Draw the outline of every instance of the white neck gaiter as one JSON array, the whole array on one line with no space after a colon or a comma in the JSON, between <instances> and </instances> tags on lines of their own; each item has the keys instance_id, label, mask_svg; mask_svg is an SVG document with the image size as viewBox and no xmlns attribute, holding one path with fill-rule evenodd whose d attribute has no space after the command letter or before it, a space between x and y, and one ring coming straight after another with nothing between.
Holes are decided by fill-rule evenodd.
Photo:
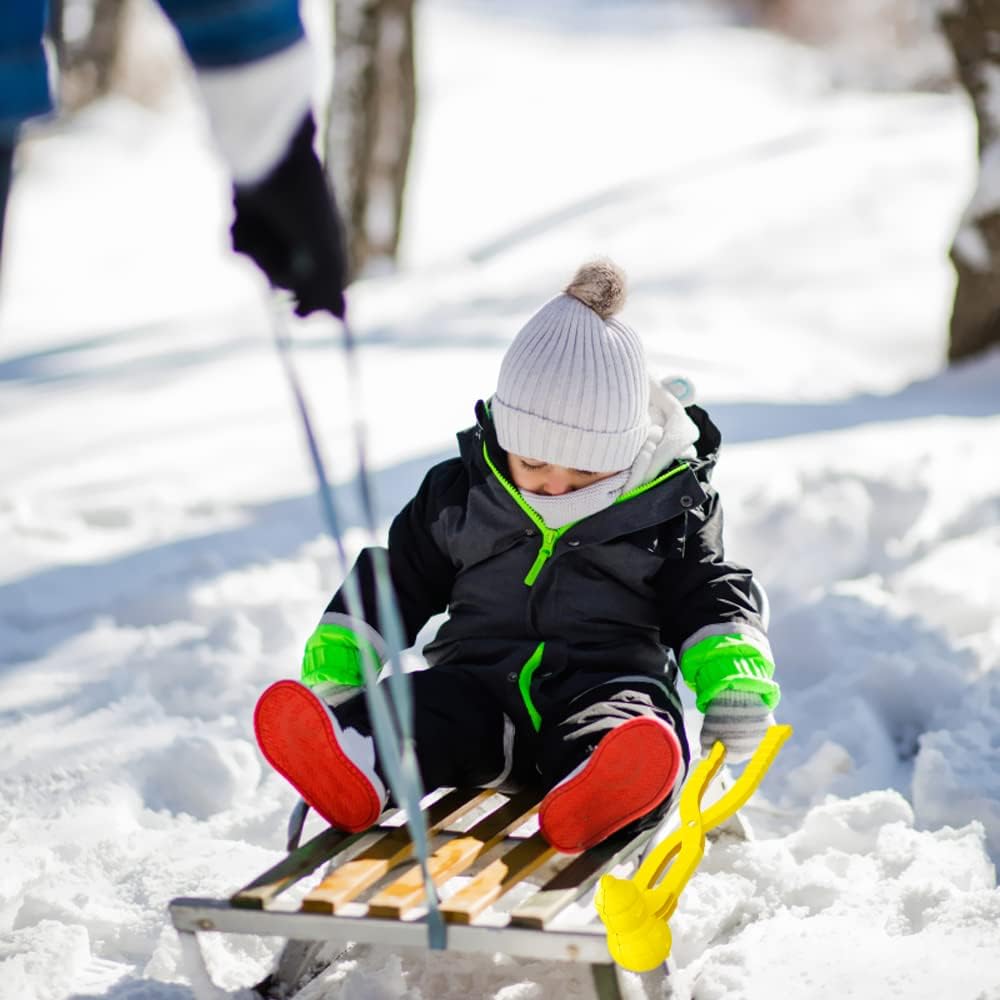
<instances>
[{"instance_id":1,"label":"white neck gaiter","mask_svg":"<svg viewBox=\"0 0 1000 1000\"><path fill-rule=\"evenodd\" d=\"M549 496L521 490L522 495L550 529L556 529L575 522L609 507L624 493L650 482L675 461L696 455L694 445L701 432L683 408L694 401L694 388L689 379L673 376L660 382L650 379L649 421L646 438L630 468L580 490L558 496Z\"/></svg>"},{"instance_id":2,"label":"white neck gaiter","mask_svg":"<svg viewBox=\"0 0 1000 1000\"><path fill-rule=\"evenodd\" d=\"M524 499L542 518L548 528L556 529L583 519L611 506L621 494L624 485L629 476L630 470L626 469L584 488L557 496L539 494L524 490L520 491Z\"/></svg>"}]
</instances>

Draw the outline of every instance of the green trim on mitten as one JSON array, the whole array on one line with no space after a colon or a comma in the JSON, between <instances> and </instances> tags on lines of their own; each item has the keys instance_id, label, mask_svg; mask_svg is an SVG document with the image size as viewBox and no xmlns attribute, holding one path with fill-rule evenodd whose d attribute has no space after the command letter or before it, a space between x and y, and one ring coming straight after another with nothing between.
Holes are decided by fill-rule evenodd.
<instances>
[{"instance_id":1,"label":"green trim on mitten","mask_svg":"<svg viewBox=\"0 0 1000 1000\"><path fill-rule=\"evenodd\" d=\"M376 671L380 669L382 660L373 644L346 626L321 622L306 643L302 663L301 682L311 688L329 685L360 686L364 684L363 662L362 657L367 656Z\"/></svg>"},{"instance_id":2,"label":"green trim on mitten","mask_svg":"<svg viewBox=\"0 0 1000 1000\"><path fill-rule=\"evenodd\" d=\"M757 647L738 634L709 637L698 642L682 653L680 665L685 682L695 692L697 708L703 712L716 696L726 690L758 693L767 707L773 710L780 700L780 686L773 680L774 666Z\"/></svg>"}]
</instances>

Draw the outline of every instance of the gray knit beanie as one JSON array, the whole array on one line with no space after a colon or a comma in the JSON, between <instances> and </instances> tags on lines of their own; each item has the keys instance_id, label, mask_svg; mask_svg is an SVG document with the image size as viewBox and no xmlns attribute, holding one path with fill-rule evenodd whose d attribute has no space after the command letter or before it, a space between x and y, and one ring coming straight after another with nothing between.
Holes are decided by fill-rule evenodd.
<instances>
[{"instance_id":1,"label":"gray knit beanie","mask_svg":"<svg viewBox=\"0 0 1000 1000\"><path fill-rule=\"evenodd\" d=\"M625 273L609 260L597 260L583 265L564 292L545 304L518 333L503 359L491 409L499 443L505 450L521 456L574 469L595 472L614 472L630 468L648 433L649 382L643 349L637 333L614 316L626 301Z\"/></svg>"}]
</instances>

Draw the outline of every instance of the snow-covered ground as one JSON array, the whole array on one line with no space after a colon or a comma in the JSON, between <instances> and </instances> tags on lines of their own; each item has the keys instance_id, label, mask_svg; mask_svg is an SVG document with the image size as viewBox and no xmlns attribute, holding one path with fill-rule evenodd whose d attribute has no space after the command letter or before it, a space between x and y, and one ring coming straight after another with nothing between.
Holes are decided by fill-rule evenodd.
<instances>
[{"instance_id":1,"label":"snow-covered ground","mask_svg":"<svg viewBox=\"0 0 1000 1000\"><path fill-rule=\"evenodd\" d=\"M834 93L814 56L770 37L679 17L669 5L513 5L427 1L419 6L422 103L403 273L359 283L350 300L363 351L368 423L381 512L389 517L491 389L503 350L524 319L592 253L614 256L633 278L627 316L645 336L657 371L688 373L729 441L717 476L727 507L729 549L767 582L773 602L772 636L785 694L779 715L797 730L748 813L759 839L712 849L672 920L676 955L698 1000L829 997L1000 999L1000 900L994 868L1000 841L1000 355L942 370L952 278L945 253L973 179L974 122L958 96ZM25 142L9 220L0 330L0 998L177 1000L190 995L165 907L174 895L225 895L277 858L293 794L259 759L249 728L253 701L267 682L296 674L300 649L339 574L332 543L324 537L298 426L270 342L272 320L255 270L226 252L226 184L195 113L181 108L166 116L113 100ZM378 950L345 957L308 991L310 999L589 997L583 969ZM337 478L352 480L348 395L330 324L296 321L300 363ZM232 989L268 972L279 942L220 936L207 942L216 979ZM351 490L345 492L351 545L363 542Z\"/></svg>"}]
</instances>

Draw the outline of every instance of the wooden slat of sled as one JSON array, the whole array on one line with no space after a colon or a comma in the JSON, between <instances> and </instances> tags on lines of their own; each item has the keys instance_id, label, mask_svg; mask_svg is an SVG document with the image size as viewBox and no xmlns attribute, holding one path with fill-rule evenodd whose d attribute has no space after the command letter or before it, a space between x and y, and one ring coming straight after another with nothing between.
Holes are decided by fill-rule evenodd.
<instances>
[{"instance_id":1,"label":"wooden slat of sled","mask_svg":"<svg viewBox=\"0 0 1000 1000\"><path fill-rule=\"evenodd\" d=\"M536 892L513 909L510 915L511 925L541 929L567 906L580 898L595 885L601 875L621 862L638 854L656 831L648 830L624 842L608 841L591 848L577 857L549 880Z\"/></svg>"},{"instance_id":2,"label":"wooden slat of sled","mask_svg":"<svg viewBox=\"0 0 1000 1000\"><path fill-rule=\"evenodd\" d=\"M492 862L470 882L441 905L441 912L449 923L469 924L478 915L499 899L505 893L551 859L557 853L543 838L539 832L531 837L518 843L501 857Z\"/></svg>"},{"instance_id":3,"label":"wooden slat of sled","mask_svg":"<svg viewBox=\"0 0 1000 1000\"><path fill-rule=\"evenodd\" d=\"M512 830L524 823L538 808L538 792L526 791L514 795L499 809L477 822L467 833L454 837L435 851L428 861L428 869L435 885L440 886L450 878L466 870L481 856L497 844ZM369 901L368 912L370 916L398 919L406 910L419 905L424 898L422 873L419 866L415 866L385 888Z\"/></svg>"},{"instance_id":4,"label":"wooden slat of sled","mask_svg":"<svg viewBox=\"0 0 1000 1000\"><path fill-rule=\"evenodd\" d=\"M349 834L333 829L327 829L286 857L280 862L234 894L230 899L231 906L247 909L262 909L282 891L314 871L324 863L356 842L361 835Z\"/></svg>"},{"instance_id":5,"label":"wooden slat of sled","mask_svg":"<svg viewBox=\"0 0 1000 1000\"><path fill-rule=\"evenodd\" d=\"M409 831L405 825L391 829L357 857L335 869L306 896L301 905L302 911L318 913L336 913L338 908L354 899L395 867L411 857L413 846ZM468 812L493 794L489 791L457 789L448 793L428 807L424 812L428 835L433 835Z\"/></svg>"}]
</instances>

